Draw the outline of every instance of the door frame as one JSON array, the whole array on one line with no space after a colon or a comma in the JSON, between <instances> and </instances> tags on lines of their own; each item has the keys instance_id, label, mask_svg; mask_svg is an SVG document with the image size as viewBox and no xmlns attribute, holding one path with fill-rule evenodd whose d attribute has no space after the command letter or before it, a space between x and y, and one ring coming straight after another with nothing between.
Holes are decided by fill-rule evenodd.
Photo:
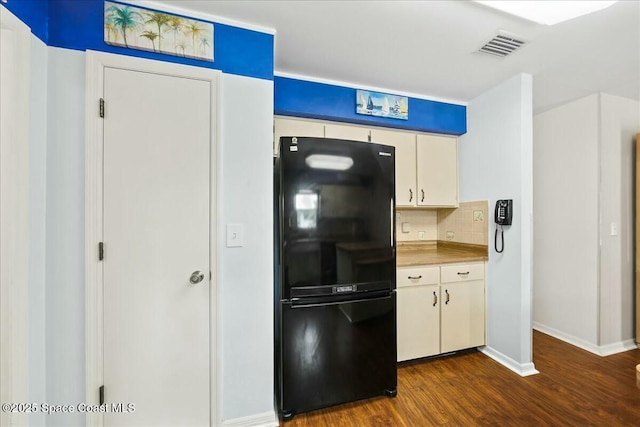
<instances>
[{"instance_id":1,"label":"door frame","mask_svg":"<svg viewBox=\"0 0 640 427\"><path fill-rule=\"evenodd\" d=\"M86 50L86 104L85 213L85 287L86 389L86 403L92 405L99 404L99 388L103 383L103 332L103 263L98 260L98 244L103 238L103 119L99 117L99 100L104 97L104 68L115 68L209 81L211 85L211 119L210 163L211 167L210 184L210 260L211 272L209 305L210 309L210 426L221 424L220 400L221 380L221 353L218 343L221 322L218 304L220 293L220 268L218 236L221 236L219 202L221 176L219 163L220 155L220 88L219 84L221 72L217 70ZM103 426L104 419L100 412L87 412L86 417L87 426ZM108 118L108 100L105 100L105 114ZM108 245L105 245L105 256L108 256Z\"/></svg>"},{"instance_id":2,"label":"door frame","mask_svg":"<svg viewBox=\"0 0 640 427\"><path fill-rule=\"evenodd\" d=\"M4 403L29 402L29 275L29 189L30 99L30 52L31 34L30 29L4 6L0 4L0 31L5 33L0 39L2 50L13 57L13 61L1 61L0 68L3 77L9 80L9 90L1 95L5 109L0 107L0 123L4 131L5 140L0 134L0 228L0 319L0 375L2 382L0 389L0 400ZM28 414L1 411L0 424L9 426L28 424Z\"/></svg>"}]
</instances>

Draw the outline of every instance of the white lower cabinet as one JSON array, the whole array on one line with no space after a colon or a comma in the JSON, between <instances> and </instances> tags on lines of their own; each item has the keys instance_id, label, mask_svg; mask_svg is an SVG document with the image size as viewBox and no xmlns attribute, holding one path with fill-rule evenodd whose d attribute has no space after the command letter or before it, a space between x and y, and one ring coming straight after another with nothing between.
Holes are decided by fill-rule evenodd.
<instances>
[{"instance_id":1,"label":"white lower cabinet","mask_svg":"<svg viewBox=\"0 0 640 427\"><path fill-rule=\"evenodd\" d=\"M466 282L458 282L441 285L442 300L440 330L441 334L440 341L440 352L444 353L484 345L485 341L484 294L484 282L480 280Z\"/></svg>"},{"instance_id":2,"label":"white lower cabinet","mask_svg":"<svg viewBox=\"0 0 640 427\"><path fill-rule=\"evenodd\" d=\"M484 345L485 341L485 299L484 262L467 264L457 264L441 266L397 268L397 361L404 361Z\"/></svg>"},{"instance_id":3,"label":"white lower cabinet","mask_svg":"<svg viewBox=\"0 0 640 427\"><path fill-rule=\"evenodd\" d=\"M397 361L403 361L438 354L440 345L440 310L439 306L440 292L438 284L439 272L439 267L426 267L424 268L405 268L397 270Z\"/></svg>"}]
</instances>

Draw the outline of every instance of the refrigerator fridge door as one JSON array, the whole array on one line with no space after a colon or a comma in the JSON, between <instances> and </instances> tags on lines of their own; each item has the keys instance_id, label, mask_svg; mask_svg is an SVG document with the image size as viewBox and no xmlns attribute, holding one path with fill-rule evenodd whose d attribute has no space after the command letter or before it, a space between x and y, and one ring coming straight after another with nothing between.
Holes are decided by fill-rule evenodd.
<instances>
[{"instance_id":1,"label":"refrigerator fridge door","mask_svg":"<svg viewBox=\"0 0 640 427\"><path fill-rule=\"evenodd\" d=\"M324 305L294 306L287 302L282 304L281 365L279 371L279 408L281 419L287 419L298 413L383 394L394 396L397 384L396 363L396 320L395 316L396 296L394 291L382 297Z\"/></svg>"},{"instance_id":2,"label":"refrigerator fridge door","mask_svg":"<svg viewBox=\"0 0 640 427\"><path fill-rule=\"evenodd\" d=\"M282 137L281 143L279 199L281 252L281 300L292 299L292 288L304 293L303 288L332 285L386 282L389 289L395 289L395 191L394 180L395 172L394 147L369 143L331 139Z\"/></svg>"}]
</instances>

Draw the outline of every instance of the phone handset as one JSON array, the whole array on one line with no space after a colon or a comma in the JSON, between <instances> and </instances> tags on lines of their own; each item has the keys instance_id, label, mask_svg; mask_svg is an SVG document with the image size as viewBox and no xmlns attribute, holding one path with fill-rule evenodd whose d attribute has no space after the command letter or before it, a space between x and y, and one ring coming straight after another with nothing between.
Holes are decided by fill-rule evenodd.
<instances>
[{"instance_id":1,"label":"phone handset","mask_svg":"<svg viewBox=\"0 0 640 427\"><path fill-rule=\"evenodd\" d=\"M497 239L498 237L498 229L496 225L494 240L494 246L497 253L502 253L504 249L504 233L503 226L510 226L512 223L512 219L513 203L512 199L505 199L503 200L497 200L495 208L495 224L500 225L501 237L501 249L498 249Z\"/></svg>"}]
</instances>

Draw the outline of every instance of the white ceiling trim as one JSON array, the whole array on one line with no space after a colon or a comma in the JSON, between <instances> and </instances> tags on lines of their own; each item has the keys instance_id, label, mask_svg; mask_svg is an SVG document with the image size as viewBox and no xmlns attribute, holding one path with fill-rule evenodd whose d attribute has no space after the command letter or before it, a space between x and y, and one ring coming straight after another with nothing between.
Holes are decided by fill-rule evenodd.
<instances>
[{"instance_id":1,"label":"white ceiling trim","mask_svg":"<svg viewBox=\"0 0 640 427\"><path fill-rule=\"evenodd\" d=\"M160 1L142 0L128 0L128 3L133 5L175 14L183 15L187 17L224 24L249 30L274 35L277 33L276 29L242 22L214 15L174 6Z\"/></svg>"},{"instance_id":2,"label":"white ceiling trim","mask_svg":"<svg viewBox=\"0 0 640 427\"><path fill-rule=\"evenodd\" d=\"M296 79L319 83L365 90L385 93L389 94L405 96L418 99L439 102L464 106L468 106L468 101L436 97L414 93L395 90L396 89L382 88L358 84L327 79L290 73L278 71L274 71L274 75L280 77Z\"/></svg>"}]
</instances>

